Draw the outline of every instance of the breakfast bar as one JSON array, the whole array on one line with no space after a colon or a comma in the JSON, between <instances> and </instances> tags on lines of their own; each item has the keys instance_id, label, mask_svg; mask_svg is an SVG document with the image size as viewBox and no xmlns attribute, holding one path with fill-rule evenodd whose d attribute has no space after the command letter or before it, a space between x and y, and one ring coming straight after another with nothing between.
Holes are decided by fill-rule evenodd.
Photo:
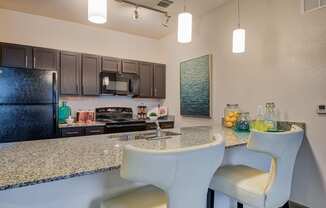
<instances>
[{"instance_id":1,"label":"breakfast bar","mask_svg":"<svg viewBox=\"0 0 326 208\"><path fill-rule=\"evenodd\" d=\"M122 147L127 144L153 149L169 149L193 146L208 143L212 140L214 134L220 134L224 136L226 148L232 148L245 145L247 141L246 133L240 136L229 129L218 127L200 126L202 127L190 127L173 129L168 131L180 133L180 135L165 139L158 140L138 139L138 136L152 131L119 134L103 135L45 140L30 141L26 142L2 144L0 147L0 190L4 190L65 179L73 177L92 174L109 171L119 168L122 158Z\"/></svg>"}]
</instances>

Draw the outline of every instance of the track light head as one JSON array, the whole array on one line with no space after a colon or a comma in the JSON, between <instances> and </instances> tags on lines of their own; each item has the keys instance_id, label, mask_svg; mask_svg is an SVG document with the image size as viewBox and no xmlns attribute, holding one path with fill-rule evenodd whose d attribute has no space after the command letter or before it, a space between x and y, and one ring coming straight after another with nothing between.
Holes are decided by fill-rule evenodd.
<instances>
[{"instance_id":1,"label":"track light head","mask_svg":"<svg viewBox=\"0 0 326 208\"><path fill-rule=\"evenodd\" d=\"M136 7L133 14L133 18L134 20L138 20L139 19L139 15L138 8L136 5Z\"/></svg>"}]
</instances>

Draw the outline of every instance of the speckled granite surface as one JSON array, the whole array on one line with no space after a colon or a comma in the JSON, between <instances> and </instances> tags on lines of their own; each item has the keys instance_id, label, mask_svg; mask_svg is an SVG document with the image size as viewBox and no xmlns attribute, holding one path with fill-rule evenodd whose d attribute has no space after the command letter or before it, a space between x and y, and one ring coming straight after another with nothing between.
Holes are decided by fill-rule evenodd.
<instances>
[{"instance_id":1,"label":"speckled granite surface","mask_svg":"<svg viewBox=\"0 0 326 208\"><path fill-rule=\"evenodd\" d=\"M100 126L105 126L106 124L102 122L95 122L91 123L81 123L65 124L59 124L59 128L65 128L80 127L85 127Z\"/></svg>"},{"instance_id":2,"label":"speckled granite surface","mask_svg":"<svg viewBox=\"0 0 326 208\"><path fill-rule=\"evenodd\" d=\"M210 127L192 127L190 128L173 129L172 131L181 132L183 135L164 140L149 140L141 139L135 140L133 136L141 133L137 132L125 134L105 135L56 139L3 144L0 145L0 190L4 190L57 180L100 172L108 171L119 168L122 158L122 147L127 144L143 147L149 149L169 149L193 146L212 142L214 133L220 133L225 136L226 144L226 148L246 144L246 138L240 139L229 129Z\"/></svg>"}]
</instances>

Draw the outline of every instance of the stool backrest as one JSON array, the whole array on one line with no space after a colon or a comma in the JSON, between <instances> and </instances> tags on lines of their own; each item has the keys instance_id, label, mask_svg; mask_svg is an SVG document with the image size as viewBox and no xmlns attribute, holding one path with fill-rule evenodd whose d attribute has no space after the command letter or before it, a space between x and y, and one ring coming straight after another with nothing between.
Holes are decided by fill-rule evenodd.
<instances>
[{"instance_id":1,"label":"stool backrest","mask_svg":"<svg viewBox=\"0 0 326 208\"><path fill-rule=\"evenodd\" d=\"M214 135L215 142L207 144L178 149L166 150L148 150L128 145L124 146L123 161L120 172L121 176L126 179L137 182L142 182L156 186L164 190L169 195L169 207L177 208L186 207L190 208L194 207L199 208L204 207L206 203L206 196L209 184L215 172L222 162L224 151L224 141L221 135Z\"/></svg>"},{"instance_id":2,"label":"stool backrest","mask_svg":"<svg viewBox=\"0 0 326 208\"><path fill-rule=\"evenodd\" d=\"M247 147L251 150L268 154L272 156L272 159L270 173L270 179L269 186L267 186L265 191L266 197L265 207L273 207L282 206L282 204L289 200L291 189L293 173L296 158L304 137L304 131L299 126L293 125L290 131L277 133L264 132L252 131L250 137Z\"/></svg>"}]
</instances>

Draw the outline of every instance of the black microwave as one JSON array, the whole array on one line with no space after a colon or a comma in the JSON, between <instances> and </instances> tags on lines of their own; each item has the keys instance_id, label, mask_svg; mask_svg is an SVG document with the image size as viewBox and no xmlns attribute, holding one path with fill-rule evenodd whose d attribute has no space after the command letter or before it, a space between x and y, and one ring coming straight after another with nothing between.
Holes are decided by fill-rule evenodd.
<instances>
[{"instance_id":1,"label":"black microwave","mask_svg":"<svg viewBox=\"0 0 326 208\"><path fill-rule=\"evenodd\" d=\"M106 95L120 95L131 96L135 96L139 95L139 76L136 74L129 74L123 73L109 72L103 71L105 72L101 72L101 94Z\"/></svg>"}]
</instances>

